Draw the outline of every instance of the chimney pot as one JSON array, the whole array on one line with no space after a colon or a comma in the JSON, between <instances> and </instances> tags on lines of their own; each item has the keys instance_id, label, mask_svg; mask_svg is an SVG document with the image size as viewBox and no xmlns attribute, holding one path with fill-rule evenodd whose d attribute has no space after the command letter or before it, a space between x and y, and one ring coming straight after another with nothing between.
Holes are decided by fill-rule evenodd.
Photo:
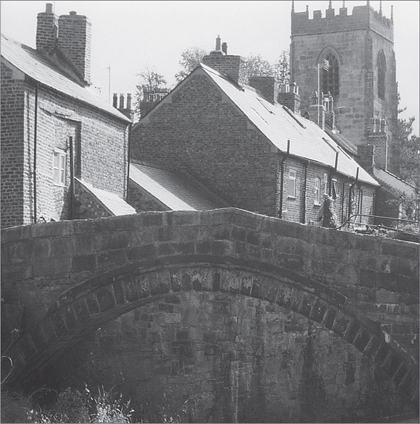
<instances>
[{"instance_id":1,"label":"chimney pot","mask_svg":"<svg viewBox=\"0 0 420 424\"><path fill-rule=\"evenodd\" d=\"M77 12L75 11L71 11L68 13L72 16L77 15Z\"/></svg>"},{"instance_id":2,"label":"chimney pot","mask_svg":"<svg viewBox=\"0 0 420 424\"><path fill-rule=\"evenodd\" d=\"M50 3L46 3L46 13L53 13L53 5Z\"/></svg>"},{"instance_id":3,"label":"chimney pot","mask_svg":"<svg viewBox=\"0 0 420 424\"><path fill-rule=\"evenodd\" d=\"M119 109L124 109L124 94L120 94L120 100Z\"/></svg>"},{"instance_id":4,"label":"chimney pot","mask_svg":"<svg viewBox=\"0 0 420 424\"><path fill-rule=\"evenodd\" d=\"M228 43L224 42L222 44L222 50L225 55L227 55L227 44Z\"/></svg>"},{"instance_id":5,"label":"chimney pot","mask_svg":"<svg viewBox=\"0 0 420 424\"><path fill-rule=\"evenodd\" d=\"M113 107L116 108L118 107L118 97L117 93L114 93L113 96Z\"/></svg>"},{"instance_id":6,"label":"chimney pot","mask_svg":"<svg viewBox=\"0 0 420 424\"><path fill-rule=\"evenodd\" d=\"M131 93L127 93L127 109L131 110L131 103L132 97Z\"/></svg>"},{"instance_id":7,"label":"chimney pot","mask_svg":"<svg viewBox=\"0 0 420 424\"><path fill-rule=\"evenodd\" d=\"M216 39L216 47L215 49L216 51L220 51L221 49L221 40L219 34Z\"/></svg>"}]
</instances>

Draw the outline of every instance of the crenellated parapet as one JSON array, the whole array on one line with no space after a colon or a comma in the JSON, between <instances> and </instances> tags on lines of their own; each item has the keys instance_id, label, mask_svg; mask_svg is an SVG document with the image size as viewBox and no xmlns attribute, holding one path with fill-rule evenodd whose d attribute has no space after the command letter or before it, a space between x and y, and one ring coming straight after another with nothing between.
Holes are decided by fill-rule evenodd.
<instances>
[{"instance_id":1,"label":"crenellated parapet","mask_svg":"<svg viewBox=\"0 0 420 424\"><path fill-rule=\"evenodd\" d=\"M368 5L362 6L354 6L352 14L348 14L348 10L345 6L339 9L338 14L335 13L335 9L331 7L327 9L324 18L321 11L317 10L313 11L312 19L309 15L309 11L308 6L305 12L295 12L292 9L292 22L291 31L292 37L296 35L315 35L321 33L332 33L348 31L372 29L393 42L393 20L384 16L381 11L376 11Z\"/></svg>"}]
</instances>

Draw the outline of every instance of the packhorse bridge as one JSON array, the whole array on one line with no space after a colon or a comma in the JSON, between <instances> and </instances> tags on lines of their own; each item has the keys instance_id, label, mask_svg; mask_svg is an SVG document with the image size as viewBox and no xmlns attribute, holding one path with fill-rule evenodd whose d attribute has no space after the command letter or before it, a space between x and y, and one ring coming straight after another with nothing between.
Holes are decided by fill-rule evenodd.
<instances>
[{"instance_id":1,"label":"packhorse bridge","mask_svg":"<svg viewBox=\"0 0 420 424\"><path fill-rule=\"evenodd\" d=\"M419 248L417 244L302 225L231 208L200 212L147 212L134 215L93 220L67 221L16 227L2 231L2 323L3 375L9 387L33 390L35 386L68 384L72 378L114 385L131 397L133 406L139 401L152 403L152 398L172 411L182 410L191 421L257 422L365 421L416 412L418 405L418 348Z\"/></svg>"}]
</instances>

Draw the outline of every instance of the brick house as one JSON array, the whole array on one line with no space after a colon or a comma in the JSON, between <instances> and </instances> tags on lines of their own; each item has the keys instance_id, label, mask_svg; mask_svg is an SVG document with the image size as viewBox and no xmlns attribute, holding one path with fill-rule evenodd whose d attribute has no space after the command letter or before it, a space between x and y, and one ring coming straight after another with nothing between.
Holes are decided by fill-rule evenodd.
<instances>
[{"instance_id":1,"label":"brick house","mask_svg":"<svg viewBox=\"0 0 420 424\"><path fill-rule=\"evenodd\" d=\"M216 49L204 58L202 63L133 127L131 155L131 167L141 164L176 173L191 181L218 199L221 206L232 206L293 221L318 225L322 223L324 199L327 195L334 200L338 223L342 223L355 214L373 215L375 189L380 185L342 148L324 131L317 125L299 115L300 97L296 86L284 87L281 91L273 77L255 77L250 79L249 86L241 83L243 59L239 56L228 55L226 45L224 50L218 49L216 44ZM130 178L129 200L138 211L143 207L134 201L136 189L143 184L140 180L136 181L136 188Z\"/></svg>"},{"instance_id":2,"label":"brick house","mask_svg":"<svg viewBox=\"0 0 420 424\"><path fill-rule=\"evenodd\" d=\"M127 189L128 161L128 143L130 120L102 99L90 88L90 53L91 25L88 19L73 12L58 18L52 11L52 4L47 4L46 11L38 14L36 49L31 48L2 35L1 48L1 201L2 227L7 227L43 221L105 216L123 213L133 213L134 209L124 201Z\"/></svg>"}]
</instances>

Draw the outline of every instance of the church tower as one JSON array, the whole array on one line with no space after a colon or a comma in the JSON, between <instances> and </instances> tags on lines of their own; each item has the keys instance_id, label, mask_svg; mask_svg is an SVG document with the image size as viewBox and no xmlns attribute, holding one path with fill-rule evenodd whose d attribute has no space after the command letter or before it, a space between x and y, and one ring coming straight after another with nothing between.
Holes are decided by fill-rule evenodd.
<instances>
[{"instance_id":1,"label":"church tower","mask_svg":"<svg viewBox=\"0 0 420 424\"><path fill-rule=\"evenodd\" d=\"M306 112L311 113L311 107L319 89L322 97L328 95L332 96L335 115L335 125L344 137L353 142L357 147L371 145L375 146L375 165L398 174L398 149L394 136L397 120L398 100L394 46L394 35L392 9L390 19L382 15L382 1L379 12L371 8L369 0L365 6L355 6L350 16L344 2L337 15L331 1L324 17L321 11L314 11L311 18L307 6L305 12L295 12L295 2L292 2L290 59L291 65L291 77L300 87L302 116Z\"/></svg>"}]
</instances>

